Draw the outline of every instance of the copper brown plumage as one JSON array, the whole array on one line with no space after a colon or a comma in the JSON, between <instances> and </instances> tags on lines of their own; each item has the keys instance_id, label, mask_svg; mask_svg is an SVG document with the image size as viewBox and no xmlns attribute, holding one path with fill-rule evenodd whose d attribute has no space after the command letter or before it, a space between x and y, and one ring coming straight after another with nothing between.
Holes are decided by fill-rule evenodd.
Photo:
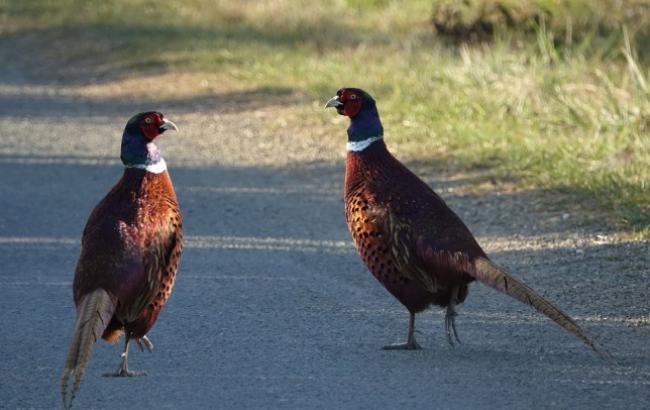
<instances>
[{"instance_id":1,"label":"copper brown plumage","mask_svg":"<svg viewBox=\"0 0 650 410\"><path fill-rule=\"evenodd\" d=\"M475 279L533 307L579 338L598 353L608 357L607 352L598 344L566 314L532 290L492 263L464 223L431 188L396 159L387 149L383 139L383 130L375 102L370 95L360 89L342 88L326 105L351 118L348 136L344 194L346 221L360 256L374 277L408 309L410 316L407 343L386 346L387 349L419 349L414 336L415 315L433 304L446 308L445 327L448 340L452 344L458 337L455 326L456 306L464 301L468 293L468 285Z\"/></svg>"},{"instance_id":2,"label":"copper brown plumage","mask_svg":"<svg viewBox=\"0 0 650 410\"><path fill-rule=\"evenodd\" d=\"M122 178L92 211L82 235L81 252L76 268L73 286L74 301L77 307L77 322L64 369L61 386L64 408L71 406L94 344L101 337L112 344L125 333L125 344L119 367L113 376L136 376L144 373L128 370L128 346L131 339L150 350L154 347L146 336L172 292L182 248L182 220L175 192L164 161L153 141L165 130L178 128L156 111L136 115L128 122L123 135L121 157L125 167ZM68 382L73 375L74 383L69 393Z\"/></svg>"}]
</instances>

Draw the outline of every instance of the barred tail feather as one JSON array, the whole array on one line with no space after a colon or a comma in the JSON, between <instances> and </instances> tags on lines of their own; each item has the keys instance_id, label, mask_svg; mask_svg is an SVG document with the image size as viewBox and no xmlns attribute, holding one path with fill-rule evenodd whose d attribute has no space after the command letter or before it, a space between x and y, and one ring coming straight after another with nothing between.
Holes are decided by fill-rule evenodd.
<instances>
[{"instance_id":1,"label":"barred tail feather","mask_svg":"<svg viewBox=\"0 0 650 410\"><path fill-rule=\"evenodd\" d=\"M102 335L112 317L116 307L109 294L104 289L97 289L84 297L77 311L77 319L74 334L71 341L61 380L61 391L64 408L68 409L71 407L86 367L90 358L95 343ZM74 382L69 392L69 381L74 375ZM68 398L68 391L71 396Z\"/></svg>"},{"instance_id":2,"label":"barred tail feather","mask_svg":"<svg viewBox=\"0 0 650 410\"><path fill-rule=\"evenodd\" d=\"M613 359L607 350L598 343L569 316L557 307L530 288L504 271L504 270L485 258L478 258L474 264L474 269L469 272L475 279L532 307L552 320L566 330L572 333L604 359L613 362Z\"/></svg>"}]
</instances>

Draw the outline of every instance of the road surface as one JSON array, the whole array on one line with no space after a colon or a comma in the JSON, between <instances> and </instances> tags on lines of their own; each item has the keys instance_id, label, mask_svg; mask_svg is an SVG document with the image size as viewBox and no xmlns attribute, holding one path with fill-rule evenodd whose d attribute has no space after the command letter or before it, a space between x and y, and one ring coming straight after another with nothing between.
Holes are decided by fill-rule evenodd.
<instances>
[{"instance_id":1,"label":"road surface","mask_svg":"<svg viewBox=\"0 0 650 410\"><path fill-rule=\"evenodd\" d=\"M405 339L408 313L371 277L355 253L343 221L342 190L345 120L333 118L327 133L284 129L276 123L284 115L291 91L256 90L177 98L133 95L127 91L128 78L93 86L46 82L23 75L20 69L3 64L0 77L0 408L46 409L60 407L59 380L74 321L71 285L81 232L91 209L120 177L119 147L122 128L132 113L157 108L181 127L179 134L166 133L160 141L183 210L186 244L173 296L149 336L156 347L152 354L133 349L130 364L134 370L147 370L149 376L127 380L101 377L118 366L121 345L97 344L74 405L78 408L224 408L367 409L570 408L647 409L650 403L649 244L620 241L605 226L577 224L576 217L559 209L543 211L531 205L537 193L473 193L466 189L472 176L423 175L467 222L492 257L577 318L615 354L620 366L610 367L578 341L529 308L478 284L471 285L469 297L459 310L458 324L462 345L450 348L443 333L442 313L434 309L417 316L417 337L424 351L381 351L380 346ZM318 109L316 102L296 100L306 111Z\"/></svg>"}]
</instances>

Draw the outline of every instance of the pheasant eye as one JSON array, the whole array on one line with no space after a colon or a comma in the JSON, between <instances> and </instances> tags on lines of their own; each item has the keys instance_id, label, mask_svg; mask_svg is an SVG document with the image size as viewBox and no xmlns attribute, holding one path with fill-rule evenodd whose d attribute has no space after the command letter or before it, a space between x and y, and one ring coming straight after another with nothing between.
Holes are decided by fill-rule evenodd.
<instances>
[{"instance_id":1,"label":"pheasant eye","mask_svg":"<svg viewBox=\"0 0 650 410\"><path fill-rule=\"evenodd\" d=\"M358 97L354 94L351 94L349 98L351 99L349 100L354 100Z\"/></svg>"},{"instance_id":2,"label":"pheasant eye","mask_svg":"<svg viewBox=\"0 0 650 410\"><path fill-rule=\"evenodd\" d=\"M146 117L148 118L144 118L146 119L144 120L146 124L150 124L152 123L152 119L150 117Z\"/></svg>"}]
</instances>

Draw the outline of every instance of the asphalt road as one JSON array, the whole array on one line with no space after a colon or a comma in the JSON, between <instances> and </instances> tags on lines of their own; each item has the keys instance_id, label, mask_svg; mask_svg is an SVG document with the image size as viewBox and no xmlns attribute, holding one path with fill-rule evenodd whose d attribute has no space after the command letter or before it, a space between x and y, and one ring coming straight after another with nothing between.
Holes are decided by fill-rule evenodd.
<instances>
[{"instance_id":1,"label":"asphalt road","mask_svg":"<svg viewBox=\"0 0 650 410\"><path fill-rule=\"evenodd\" d=\"M459 308L458 327L463 344L452 349L444 337L441 311L433 310L419 316L416 323L421 352L381 351L380 346L405 339L408 314L368 273L353 250L343 219L341 192L345 122L340 120L330 128L340 140L320 141L306 133L285 135L281 127L266 133L265 124L281 112L270 97L251 95L239 109L220 110L219 94L210 105L203 101L126 98L112 88L99 92L75 85L53 85L26 78L18 70L5 66L0 73L0 408L60 408L59 380L74 321L71 283L82 229L90 210L120 177L119 141L124 123L136 111L158 108L181 127L180 134L165 134L160 144L174 180L184 216L186 243L173 296L149 336L156 347L152 354L131 350L130 367L150 373L145 377L129 379L102 378L102 373L117 368L121 346L98 343L75 402L76 408L265 408L456 409L479 408L649 408L650 399L650 339L648 293L650 252L647 244L619 242L603 226L570 224L572 217L559 210L543 212L531 208L529 194L463 193L464 179L427 175L427 179L465 219L494 258L573 315L612 350L620 365L611 368L567 333L526 307L481 285L472 285L467 302Z\"/></svg>"}]
</instances>

